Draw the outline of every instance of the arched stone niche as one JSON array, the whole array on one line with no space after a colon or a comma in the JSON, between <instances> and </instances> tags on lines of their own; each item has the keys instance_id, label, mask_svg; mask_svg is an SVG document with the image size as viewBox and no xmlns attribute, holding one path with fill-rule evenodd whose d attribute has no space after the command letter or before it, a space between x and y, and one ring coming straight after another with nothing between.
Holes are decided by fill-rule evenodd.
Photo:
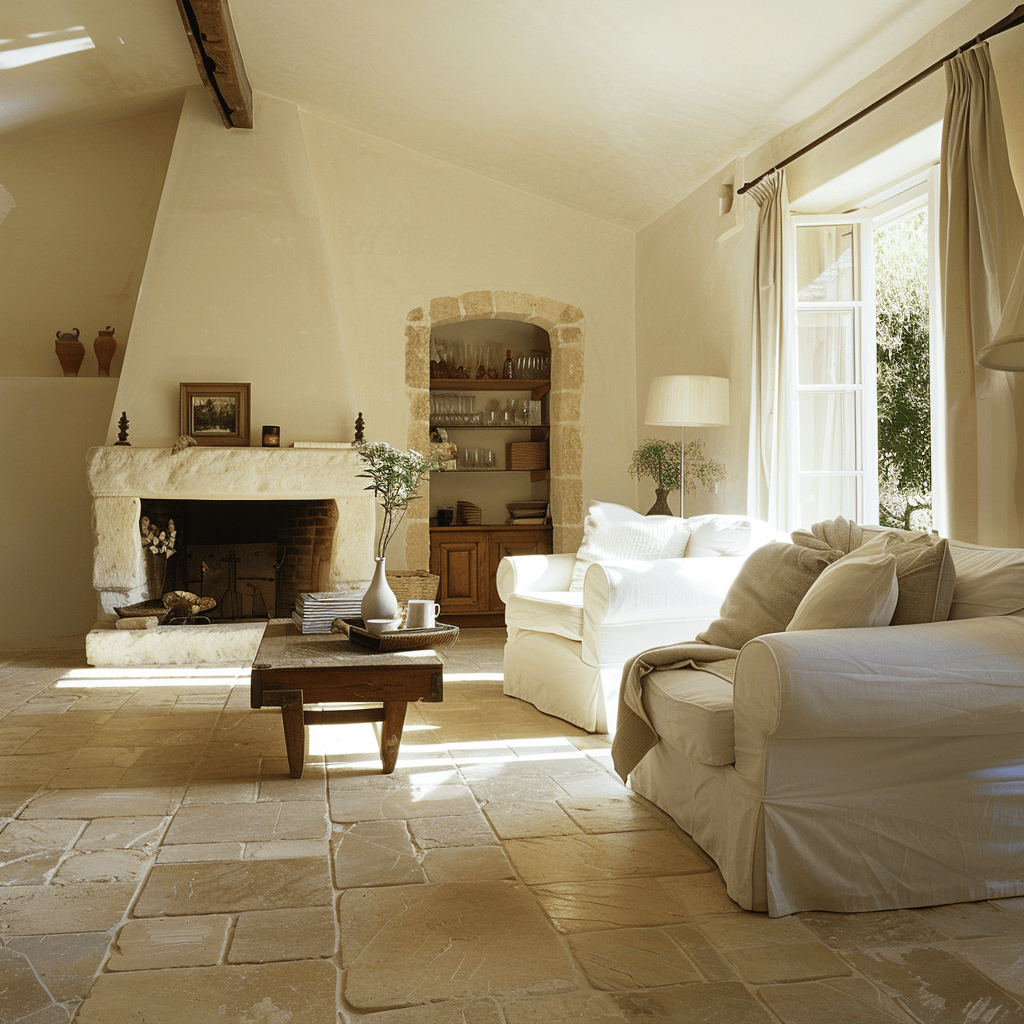
<instances>
[{"instance_id":1,"label":"arched stone niche","mask_svg":"<svg viewBox=\"0 0 1024 1024\"><path fill-rule=\"evenodd\" d=\"M470 320L489 319L525 321L537 325L549 334L551 345L550 437L551 495L554 552L577 551L583 531L582 443L582 402L585 324L582 310L569 304L525 293L487 290L433 298L426 307L419 307L408 313L406 328L406 383L411 407L407 446L423 453L429 449L429 357L431 328ZM406 558L409 568L426 568L429 564L429 489L425 491L425 500L411 506L406 536Z\"/></svg>"}]
</instances>

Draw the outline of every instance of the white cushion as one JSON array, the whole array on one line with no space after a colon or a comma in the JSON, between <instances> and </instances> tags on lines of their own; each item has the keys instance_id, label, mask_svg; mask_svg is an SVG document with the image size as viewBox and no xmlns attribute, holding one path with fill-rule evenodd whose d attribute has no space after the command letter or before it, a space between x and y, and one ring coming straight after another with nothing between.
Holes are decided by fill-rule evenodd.
<instances>
[{"instance_id":1,"label":"white cushion","mask_svg":"<svg viewBox=\"0 0 1024 1024\"><path fill-rule=\"evenodd\" d=\"M882 626L890 624L898 597L895 555L880 552L863 554L856 548L854 553L846 555L826 567L805 594L786 630L791 631Z\"/></svg>"},{"instance_id":2,"label":"white cushion","mask_svg":"<svg viewBox=\"0 0 1024 1024\"><path fill-rule=\"evenodd\" d=\"M538 592L530 594L512 594L506 602L505 619L507 627L555 634L577 642L582 639L583 627L583 593L562 592Z\"/></svg>"},{"instance_id":3,"label":"white cushion","mask_svg":"<svg viewBox=\"0 0 1024 1024\"><path fill-rule=\"evenodd\" d=\"M749 546L754 530L754 521L748 517L711 514L687 518L685 523L691 534L686 550L686 557L703 557L719 555L738 555ZM772 538L766 536L765 541Z\"/></svg>"},{"instance_id":4,"label":"white cushion","mask_svg":"<svg viewBox=\"0 0 1024 1024\"><path fill-rule=\"evenodd\" d=\"M644 704L661 740L681 753L710 767L734 763L733 685L728 681L710 673L690 668L651 672L644 678Z\"/></svg>"},{"instance_id":5,"label":"white cushion","mask_svg":"<svg viewBox=\"0 0 1024 1024\"><path fill-rule=\"evenodd\" d=\"M1024 550L982 547L951 540L949 546L956 569L956 583L954 587L949 619L960 619L1009 614L1024 610Z\"/></svg>"},{"instance_id":6,"label":"white cushion","mask_svg":"<svg viewBox=\"0 0 1024 1024\"><path fill-rule=\"evenodd\" d=\"M686 549L689 531L682 520L672 516L645 516L625 506L596 501L591 503L584 525L584 537L579 549L569 590L573 592L582 591L586 569L595 562L639 561L682 556Z\"/></svg>"}]
</instances>

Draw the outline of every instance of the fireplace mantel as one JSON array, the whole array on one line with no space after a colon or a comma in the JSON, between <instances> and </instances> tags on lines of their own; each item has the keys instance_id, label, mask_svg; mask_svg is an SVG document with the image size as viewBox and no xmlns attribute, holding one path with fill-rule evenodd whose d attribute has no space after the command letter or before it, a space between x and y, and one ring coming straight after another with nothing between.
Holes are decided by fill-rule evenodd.
<instances>
[{"instance_id":1,"label":"fireplace mantel","mask_svg":"<svg viewBox=\"0 0 1024 1024\"><path fill-rule=\"evenodd\" d=\"M127 445L90 448L87 458L87 478L92 497L94 537L93 584L98 594L99 622L87 640L87 656L115 640L110 634L116 616L115 609L149 597L139 526L142 499L176 499L223 501L330 500L337 506L339 527L334 531L329 566L329 590L367 581L372 577L376 510L371 492L366 490L362 461L353 447L285 449L192 447L176 453L168 448L136 448ZM143 638L124 632L117 642L138 647ZM146 631L146 642L158 643L157 630ZM181 627L157 627L160 632Z\"/></svg>"}]
</instances>

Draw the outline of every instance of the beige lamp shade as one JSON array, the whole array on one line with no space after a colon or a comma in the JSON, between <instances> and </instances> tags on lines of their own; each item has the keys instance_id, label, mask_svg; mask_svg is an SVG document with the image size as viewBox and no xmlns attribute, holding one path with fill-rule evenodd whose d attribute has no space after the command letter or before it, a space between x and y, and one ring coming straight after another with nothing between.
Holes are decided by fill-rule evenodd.
<instances>
[{"instance_id":1,"label":"beige lamp shade","mask_svg":"<svg viewBox=\"0 0 1024 1024\"><path fill-rule=\"evenodd\" d=\"M693 375L658 376L650 383L645 418L646 425L697 426L717 426L729 424L729 382L727 378Z\"/></svg>"},{"instance_id":2,"label":"beige lamp shade","mask_svg":"<svg viewBox=\"0 0 1024 1024\"><path fill-rule=\"evenodd\" d=\"M990 369L1009 371L1024 371L1024 254L1022 254L999 325L991 343L981 351L977 360L979 364Z\"/></svg>"}]
</instances>

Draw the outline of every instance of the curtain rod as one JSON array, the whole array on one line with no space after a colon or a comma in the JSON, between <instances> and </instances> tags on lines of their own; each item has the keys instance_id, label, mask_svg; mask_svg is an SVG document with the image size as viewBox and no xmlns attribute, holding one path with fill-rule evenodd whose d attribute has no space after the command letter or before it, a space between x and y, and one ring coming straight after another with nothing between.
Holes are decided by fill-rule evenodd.
<instances>
[{"instance_id":1,"label":"curtain rod","mask_svg":"<svg viewBox=\"0 0 1024 1024\"><path fill-rule=\"evenodd\" d=\"M742 195L761 181L770 173L787 165L831 138L941 68L948 61L964 50L1016 26L1024 23L1024 5L1020 5L1010 14L974 38L859 112L750 181L737 190L737 195Z\"/></svg>"}]
</instances>

